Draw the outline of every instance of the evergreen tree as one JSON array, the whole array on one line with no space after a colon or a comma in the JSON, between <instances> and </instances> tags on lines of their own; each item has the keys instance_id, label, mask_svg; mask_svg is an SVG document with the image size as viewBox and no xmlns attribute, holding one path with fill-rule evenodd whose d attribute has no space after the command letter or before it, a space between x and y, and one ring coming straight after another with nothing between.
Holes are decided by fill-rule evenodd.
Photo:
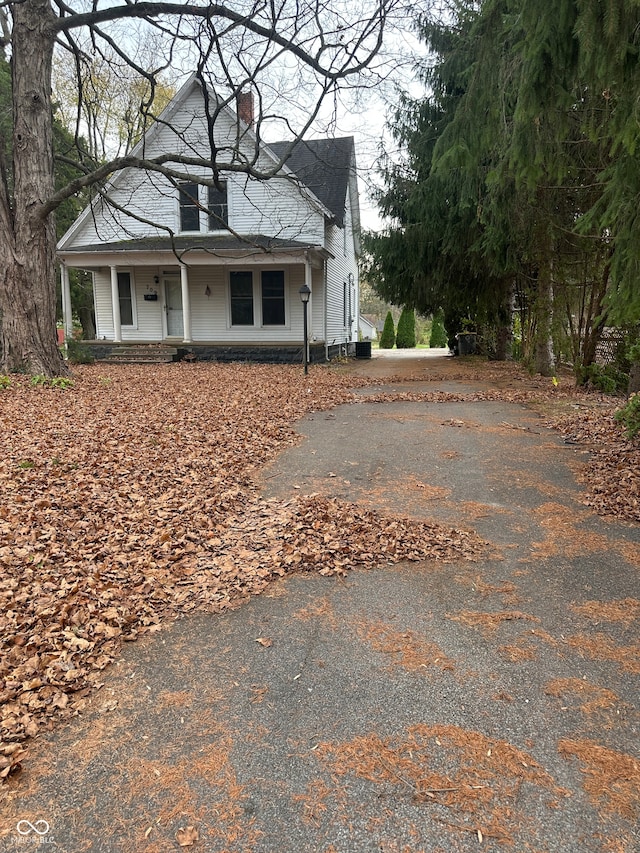
<instances>
[{"instance_id":1,"label":"evergreen tree","mask_svg":"<svg viewBox=\"0 0 640 853\"><path fill-rule=\"evenodd\" d=\"M393 319L391 311L388 311L385 321L382 334L380 338L379 347L382 349L393 349L395 342L395 331Z\"/></svg>"},{"instance_id":2,"label":"evergreen tree","mask_svg":"<svg viewBox=\"0 0 640 853\"><path fill-rule=\"evenodd\" d=\"M431 93L420 101L403 100L391 128L397 140L407 151L407 161L388 168L383 175L388 188L379 198L380 210L395 223L385 234L367 238L366 249L371 259L369 276L382 296L390 301L414 305L421 313L432 314L442 308L456 327L455 317L467 317L496 324L504 304L509 300L512 275L502 266L494 270L484 244L483 197L493 149L502 135L478 122L479 131L475 138L465 139L458 129L451 135L451 126L459 115L459 105L464 101L472 72L478 63L484 64L477 31L478 5L464 1L457 4L457 20L446 23L421 22L421 34L437 60L422 76Z\"/></svg>"},{"instance_id":3,"label":"evergreen tree","mask_svg":"<svg viewBox=\"0 0 640 853\"><path fill-rule=\"evenodd\" d=\"M575 366L590 364L610 306L612 315L635 322L640 316L640 294L630 273L640 265L639 217L640 169L633 147L637 142L637 118L630 120L630 99L618 83L628 79L637 106L640 78L632 41L640 26L640 11L631 12L632 0L615 0L620 9L612 25L624 45L615 53L610 33L602 36L617 56L610 61L600 48L598 70L586 56L587 33L600 32L601 22L587 18L590 5L561 0L552 13L547 0L487 0L481 4L458 0L445 24L421 21L421 34L436 61L422 74L429 94L420 101L404 101L391 126L396 139L406 150L406 160L383 172L387 188L379 197L380 210L394 223L387 233L367 240L372 280L380 294L393 303L412 304L426 314L443 307L447 328L457 332L461 318L468 318L494 342L496 359L507 355L513 307L519 310L523 354L537 372L553 373L555 350L570 348ZM608 84L606 70L618 69ZM615 105L617 119L607 122ZM610 157L617 144L620 156ZM622 103L625 122L619 118Z\"/></svg>"},{"instance_id":4,"label":"evergreen tree","mask_svg":"<svg viewBox=\"0 0 640 853\"><path fill-rule=\"evenodd\" d=\"M447 336L444 325L443 312L438 310L433 316L431 333L429 343L430 348L442 348L447 346Z\"/></svg>"},{"instance_id":5,"label":"evergreen tree","mask_svg":"<svg viewBox=\"0 0 640 853\"><path fill-rule=\"evenodd\" d=\"M415 348L416 344L415 319L415 315L414 310L404 307L399 319L396 332L396 346L398 349Z\"/></svg>"}]
</instances>

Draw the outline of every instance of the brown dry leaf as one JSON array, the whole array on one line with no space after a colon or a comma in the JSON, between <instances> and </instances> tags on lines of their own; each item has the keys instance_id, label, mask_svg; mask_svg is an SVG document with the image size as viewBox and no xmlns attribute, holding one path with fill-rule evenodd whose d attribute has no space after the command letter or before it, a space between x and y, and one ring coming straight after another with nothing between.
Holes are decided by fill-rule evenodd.
<instances>
[{"instance_id":1,"label":"brown dry leaf","mask_svg":"<svg viewBox=\"0 0 640 853\"><path fill-rule=\"evenodd\" d=\"M218 612L235 607L288 573L306 571L337 577L358 566L368 568L408 560L436 563L463 559L473 561L486 552L486 545L474 533L366 511L345 501L302 494L288 501L262 500L253 476L285 447L300 441L292 425L307 413L370 400L470 401L500 399L523 403L547 399L547 386L511 365L459 368L443 378L482 379L504 386L474 394L452 393L356 395L353 390L378 381L317 367L301 382L297 366L183 363L153 366L79 366L74 369L74 385L63 395L30 385L27 377L12 377L11 388L3 390L0 412L0 635L0 758L44 728L81 711L122 644L158 630L166 618L199 610ZM575 391L563 385L553 399L580 403L581 412L558 425L568 437L597 448L589 465L589 500L596 510L639 521L640 448L624 440L607 399ZM10 774L6 761L0 767L0 777Z\"/></svg>"},{"instance_id":2,"label":"brown dry leaf","mask_svg":"<svg viewBox=\"0 0 640 853\"><path fill-rule=\"evenodd\" d=\"M355 400L352 387L368 383L327 369L313 370L302 384L295 366L184 364L149 369L145 366L78 367L69 394L54 396L18 377L3 393L0 414L0 565L0 630L5 641L0 649L0 756L6 746L21 743L52 722L84 710L103 669L118 655L121 644L160 629L163 620L179 612L224 611L263 591L272 581L299 570L339 577L357 565L370 567L403 560L475 559L485 546L473 533L363 511L351 504L311 495L285 501L262 499L251 473L298 439L291 425L304 414ZM19 465L26 458L34 463L28 468ZM237 390L252 387L251 395Z\"/></svg>"},{"instance_id":3,"label":"brown dry leaf","mask_svg":"<svg viewBox=\"0 0 640 853\"><path fill-rule=\"evenodd\" d=\"M188 827L179 829L176 834L176 839L180 847L189 847L196 843L199 839L199 833L197 829L189 825Z\"/></svg>"},{"instance_id":4,"label":"brown dry leaf","mask_svg":"<svg viewBox=\"0 0 640 853\"><path fill-rule=\"evenodd\" d=\"M266 637L261 637L256 639L256 642L262 646L263 647L268 648L272 646L274 641L270 638Z\"/></svg>"}]
</instances>

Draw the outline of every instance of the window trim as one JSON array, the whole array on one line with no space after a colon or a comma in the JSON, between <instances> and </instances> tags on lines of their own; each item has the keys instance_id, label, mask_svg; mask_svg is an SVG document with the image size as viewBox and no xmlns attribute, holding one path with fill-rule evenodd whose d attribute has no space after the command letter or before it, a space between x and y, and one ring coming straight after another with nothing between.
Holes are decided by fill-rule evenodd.
<instances>
[{"instance_id":1,"label":"window trim","mask_svg":"<svg viewBox=\"0 0 640 853\"><path fill-rule=\"evenodd\" d=\"M258 267L254 269L246 267L237 267L227 270L227 328L231 330L236 329L255 330L259 329L272 330L284 330L290 328L289 279L289 272L286 267ZM266 272L277 272L282 274L284 313L284 324L265 324L263 314L262 275ZM234 274L250 274L252 282L253 317L253 324L234 324L232 314L231 280Z\"/></svg>"}]
</instances>

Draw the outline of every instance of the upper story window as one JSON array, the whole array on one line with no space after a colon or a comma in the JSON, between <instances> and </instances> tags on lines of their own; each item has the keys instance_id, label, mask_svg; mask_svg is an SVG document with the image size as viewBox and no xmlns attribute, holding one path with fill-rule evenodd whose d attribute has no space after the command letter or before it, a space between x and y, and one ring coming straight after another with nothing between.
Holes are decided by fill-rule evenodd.
<instances>
[{"instance_id":1,"label":"upper story window","mask_svg":"<svg viewBox=\"0 0 640 853\"><path fill-rule=\"evenodd\" d=\"M221 182L220 189L212 186L208 186L208 209L209 213L208 222L208 227L210 231L223 229L228 223L228 211L227 186L225 182Z\"/></svg>"},{"instance_id":2,"label":"upper story window","mask_svg":"<svg viewBox=\"0 0 640 853\"><path fill-rule=\"evenodd\" d=\"M179 186L180 232L195 232L204 230L215 231L225 229L228 223L228 212L227 187L225 182L221 183L219 188L211 186L206 187L207 208L200 204L200 186L194 182L182 182Z\"/></svg>"},{"instance_id":3,"label":"upper story window","mask_svg":"<svg viewBox=\"0 0 640 853\"><path fill-rule=\"evenodd\" d=\"M199 188L197 183L193 182L183 182L179 186L180 220L180 229L182 232L189 231L200 231L200 223L198 193Z\"/></svg>"}]
</instances>

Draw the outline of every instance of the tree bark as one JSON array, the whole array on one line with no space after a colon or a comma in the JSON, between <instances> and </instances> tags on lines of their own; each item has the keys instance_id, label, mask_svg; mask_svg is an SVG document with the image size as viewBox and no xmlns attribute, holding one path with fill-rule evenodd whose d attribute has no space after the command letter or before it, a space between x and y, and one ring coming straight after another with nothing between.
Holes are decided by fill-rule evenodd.
<instances>
[{"instance_id":1,"label":"tree bark","mask_svg":"<svg viewBox=\"0 0 640 853\"><path fill-rule=\"evenodd\" d=\"M553 348L552 329L553 307L553 287L550 270L546 265L540 268L538 276L536 298L534 307L535 323L534 366L535 372L545 376L553 376L556 368Z\"/></svg>"},{"instance_id":2,"label":"tree bark","mask_svg":"<svg viewBox=\"0 0 640 853\"><path fill-rule=\"evenodd\" d=\"M512 282L507 289L503 300L498 310L497 316L496 335L496 341L494 359L498 361L511 360L513 353L513 317L515 309L515 289Z\"/></svg>"},{"instance_id":3,"label":"tree bark","mask_svg":"<svg viewBox=\"0 0 640 853\"><path fill-rule=\"evenodd\" d=\"M51 86L51 70L55 20L48 0L26 0L13 6L12 76L13 98L13 204L6 183L0 190L0 232L9 238L0 244L0 296L2 372L21 371L49 376L65 374L67 369L57 345L55 262L56 234L53 214L42 216L42 206L53 194L53 160Z\"/></svg>"}]
</instances>

